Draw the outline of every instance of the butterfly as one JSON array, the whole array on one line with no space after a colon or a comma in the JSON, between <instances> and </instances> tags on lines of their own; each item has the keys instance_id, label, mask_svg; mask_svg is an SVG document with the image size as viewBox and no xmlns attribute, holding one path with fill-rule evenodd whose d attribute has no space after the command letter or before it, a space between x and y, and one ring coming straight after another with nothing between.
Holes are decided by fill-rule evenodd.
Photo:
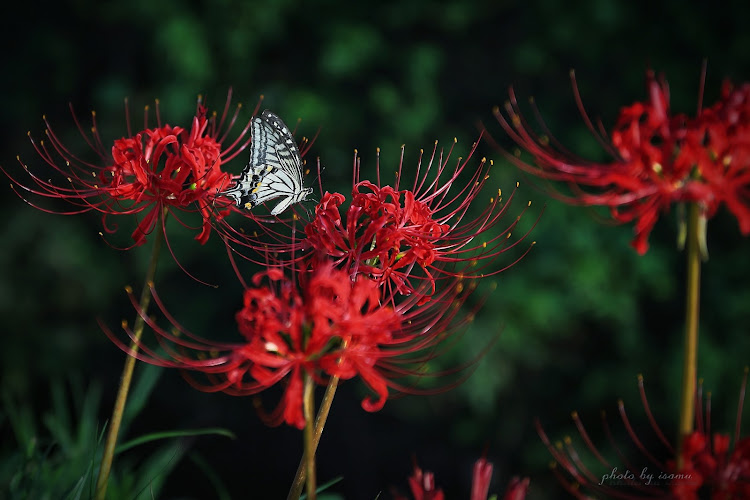
<instances>
[{"instance_id":1,"label":"butterfly","mask_svg":"<svg viewBox=\"0 0 750 500\"><path fill-rule=\"evenodd\" d=\"M222 194L232 198L239 208L244 206L248 210L273 199L282 197L281 201L270 211L273 216L278 215L294 204L305 200L313 189L303 187L302 159L297 145L289 129L280 118L269 110L264 110L260 116L253 117L251 127L252 142L249 161L243 170L236 185Z\"/></svg>"}]
</instances>

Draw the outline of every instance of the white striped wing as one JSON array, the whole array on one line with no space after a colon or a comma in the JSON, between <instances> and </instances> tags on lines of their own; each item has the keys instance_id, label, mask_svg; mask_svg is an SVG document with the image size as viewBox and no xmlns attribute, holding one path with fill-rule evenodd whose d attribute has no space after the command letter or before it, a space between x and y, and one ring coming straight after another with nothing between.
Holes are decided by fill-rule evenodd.
<instances>
[{"instance_id":1,"label":"white striped wing","mask_svg":"<svg viewBox=\"0 0 750 500\"><path fill-rule=\"evenodd\" d=\"M271 215L278 215L294 203L304 201L313 189L303 187L303 176L301 155L292 135L288 128L278 116L266 109L260 117L253 117L251 127L252 137L250 159L235 186L221 194L231 197L239 207L250 209L273 199L281 197L282 199L271 211Z\"/></svg>"}]
</instances>

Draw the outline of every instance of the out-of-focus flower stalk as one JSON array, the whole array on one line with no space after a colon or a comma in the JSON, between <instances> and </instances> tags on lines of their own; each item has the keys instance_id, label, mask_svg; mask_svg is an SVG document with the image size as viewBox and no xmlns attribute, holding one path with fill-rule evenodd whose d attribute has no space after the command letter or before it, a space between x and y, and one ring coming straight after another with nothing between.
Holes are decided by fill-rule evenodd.
<instances>
[{"instance_id":1,"label":"out-of-focus flower stalk","mask_svg":"<svg viewBox=\"0 0 750 500\"><path fill-rule=\"evenodd\" d=\"M115 403L109 425L104 450L97 480L95 500L105 500L107 487L119 431L132 379L136 358L128 354L126 358ZM165 236L163 221L168 209L164 206L162 216L157 218L157 223L150 261L139 302L139 311L146 312L151 301L150 285L154 280L158 259ZM130 347L132 352L136 352L144 327L144 321L141 314L137 314L134 324L133 331L135 338Z\"/></svg>"},{"instance_id":2,"label":"out-of-focus flower stalk","mask_svg":"<svg viewBox=\"0 0 750 500\"><path fill-rule=\"evenodd\" d=\"M687 260L686 297L686 318L684 344L682 389L678 433L679 431L678 441L679 447L677 451L678 469L681 465L681 458L682 444L685 438L693 432L697 369L699 318L701 247L701 238L700 207L695 203L691 203L689 207L686 248Z\"/></svg>"}]
</instances>

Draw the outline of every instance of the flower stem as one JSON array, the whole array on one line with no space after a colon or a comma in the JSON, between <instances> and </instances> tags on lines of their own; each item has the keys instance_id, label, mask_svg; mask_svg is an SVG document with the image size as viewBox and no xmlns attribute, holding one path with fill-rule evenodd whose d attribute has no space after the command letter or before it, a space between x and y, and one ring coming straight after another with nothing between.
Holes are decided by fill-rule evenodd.
<instances>
[{"instance_id":1,"label":"flower stem","mask_svg":"<svg viewBox=\"0 0 750 500\"><path fill-rule=\"evenodd\" d=\"M95 500L105 500L107 486L120 427L136 361L135 357L128 355L126 358L120 381L119 387L111 418L109 422L103 455L97 480ZM144 326L144 321L141 315L145 313L148 308L151 297L149 285L154 279L159 255L164 239L164 219L166 215L166 209L159 218L154 234L154 238L150 261L140 298L139 307L139 312L136 316L133 329L135 339L131 344L130 348L131 352L136 352L138 348L138 342L141 338Z\"/></svg>"},{"instance_id":2,"label":"flower stem","mask_svg":"<svg viewBox=\"0 0 750 500\"><path fill-rule=\"evenodd\" d=\"M314 408L314 382L312 376L305 374L303 402L303 408L305 420L304 437L304 456L307 479L306 480L307 500L316 500L316 495L315 453L316 449L316 445L314 438L313 420Z\"/></svg>"},{"instance_id":3,"label":"flower stem","mask_svg":"<svg viewBox=\"0 0 750 500\"><path fill-rule=\"evenodd\" d=\"M332 403L337 387L340 378L335 376L330 379L327 387L319 410L315 422L315 427L313 437L313 453L315 452L319 443ZM305 482L306 476L305 457L303 456L298 467L292 486L287 496L287 500L297 500L300 496Z\"/></svg>"},{"instance_id":4,"label":"flower stem","mask_svg":"<svg viewBox=\"0 0 750 500\"><path fill-rule=\"evenodd\" d=\"M679 424L678 455L677 454L678 467L680 466L682 445L684 438L692 432L694 427L695 398L697 371L697 362L699 319L701 246L700 208L697 204L693 203L689 205L686 248L687 250L686 316L686 323L684 347L682 390Z\"/></svg>"}]
</instances>

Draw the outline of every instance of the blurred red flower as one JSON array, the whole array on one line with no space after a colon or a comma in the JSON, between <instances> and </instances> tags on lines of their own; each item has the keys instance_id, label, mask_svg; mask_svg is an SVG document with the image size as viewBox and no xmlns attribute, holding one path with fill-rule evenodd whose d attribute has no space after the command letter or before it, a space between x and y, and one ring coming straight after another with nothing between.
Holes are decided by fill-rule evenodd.
<instances>
[{"instance_id":1,"label":"blurred red flower","mask_svg":"<svg viewBox=\"0 0 750 500\"><path fill-rule=\"evenodd\" d=\"M711 444L711 407L710 392L706 397L704 412L697 404L695 431L685 438L680 457L681 465L675 461L675 449L657 423L651 411L646 395L642 376L638 376L640 397L652 432L650 436L639 435L626 413L624 403L619 400L618 408L623 425L634 446L641 454L641 461L635 461L625 453L617 443L603 413L602 418L606 435L618 458L616 462L607 459L601 449L594 444L577 412L573 412L573 419L587 453L582 453L574 444L570 437L566 437L563 443L552 443L538 421L537 431L556 463L553 470L566 490L576 498L592 498L589 494L597 494L607 498L635 499L640 498L666 498L680 500L739 498L750 498L750 439L740 437L740 426L748 372L746 368L740 389L733 450L728 435L715 434ZM660 442L664 450L656 453L646 447L647 440ZM703 399L702 386L698 386L697 402ZM668 459L662 460L659 456L666 453Z\"/></svg>"},{"instance_id":2,"label":"blurred red flower","mask_svg":"<svg viewBox=\"0 0 750 500\"><path fill-rule=\"evenodd\" d=\"M609 140L601 125L595 127L585 111L572 74L574 92L579 109L590 131L613 159L607 162L590 161L573 155L557 141L540 119L542 134L538 135L523 117L513 89L504 108L505 114L497 107L494 113L505 131L518 145L533 157L531 162L506 153L507 157L521 169L541 178L559 182L567 186L569 190L553 189L555 196L571 204L608 207L613 220L619 223L635 222L633 246L641 255L648 250L648 237L661 213L667 212L673 203L686 202L698 203L705 219L712 217L723 203L737 219L742 233L750 234L750 82L734 88L728 81L724 84L719 101L709 108L700 107L696 117L671 112L668 86L664 79L657 79L650 70L646 79L649 100L622 108Z\"/></svg>"},{"instance_id":3,"label":"blurred red flower","mask_svg":"<svg viewBox=\"0 0 750 500\"><path fill-rule=\"evenodd\" d=\"M423 471L415 462L413 475L409 479L409 485L413 500L444 500L445 496L442 490L436 486L434 474L428 471ZM469 500L487 500L494 466L483 458L481 458L474 463L472 478L472 486ZM522 479L515 477L510 481L502 500L525 500L529 484L529 478ZM394 496L395 500L410 500L406 497L395 492Z\"/></svg>"},{"instance_id":4,"label":"blurred red flower","mask_svg":"<svg viewBox=\"0 0 750 500\"><path fill-rule=\"evenodd\" d=\"M716 433L711 440L706 432L697 431L685 438L682 451L682 467L677 468L677 473L692 476L696 481L686 482L676 482L672 484L672 495L681 500L696 500L703 497L698 494L704 491L709 492L711 500L718 500L728 498L750 498L750 438L735 440L734 448L730 449L730 435Z\"/></svg>"}]
</instances>

